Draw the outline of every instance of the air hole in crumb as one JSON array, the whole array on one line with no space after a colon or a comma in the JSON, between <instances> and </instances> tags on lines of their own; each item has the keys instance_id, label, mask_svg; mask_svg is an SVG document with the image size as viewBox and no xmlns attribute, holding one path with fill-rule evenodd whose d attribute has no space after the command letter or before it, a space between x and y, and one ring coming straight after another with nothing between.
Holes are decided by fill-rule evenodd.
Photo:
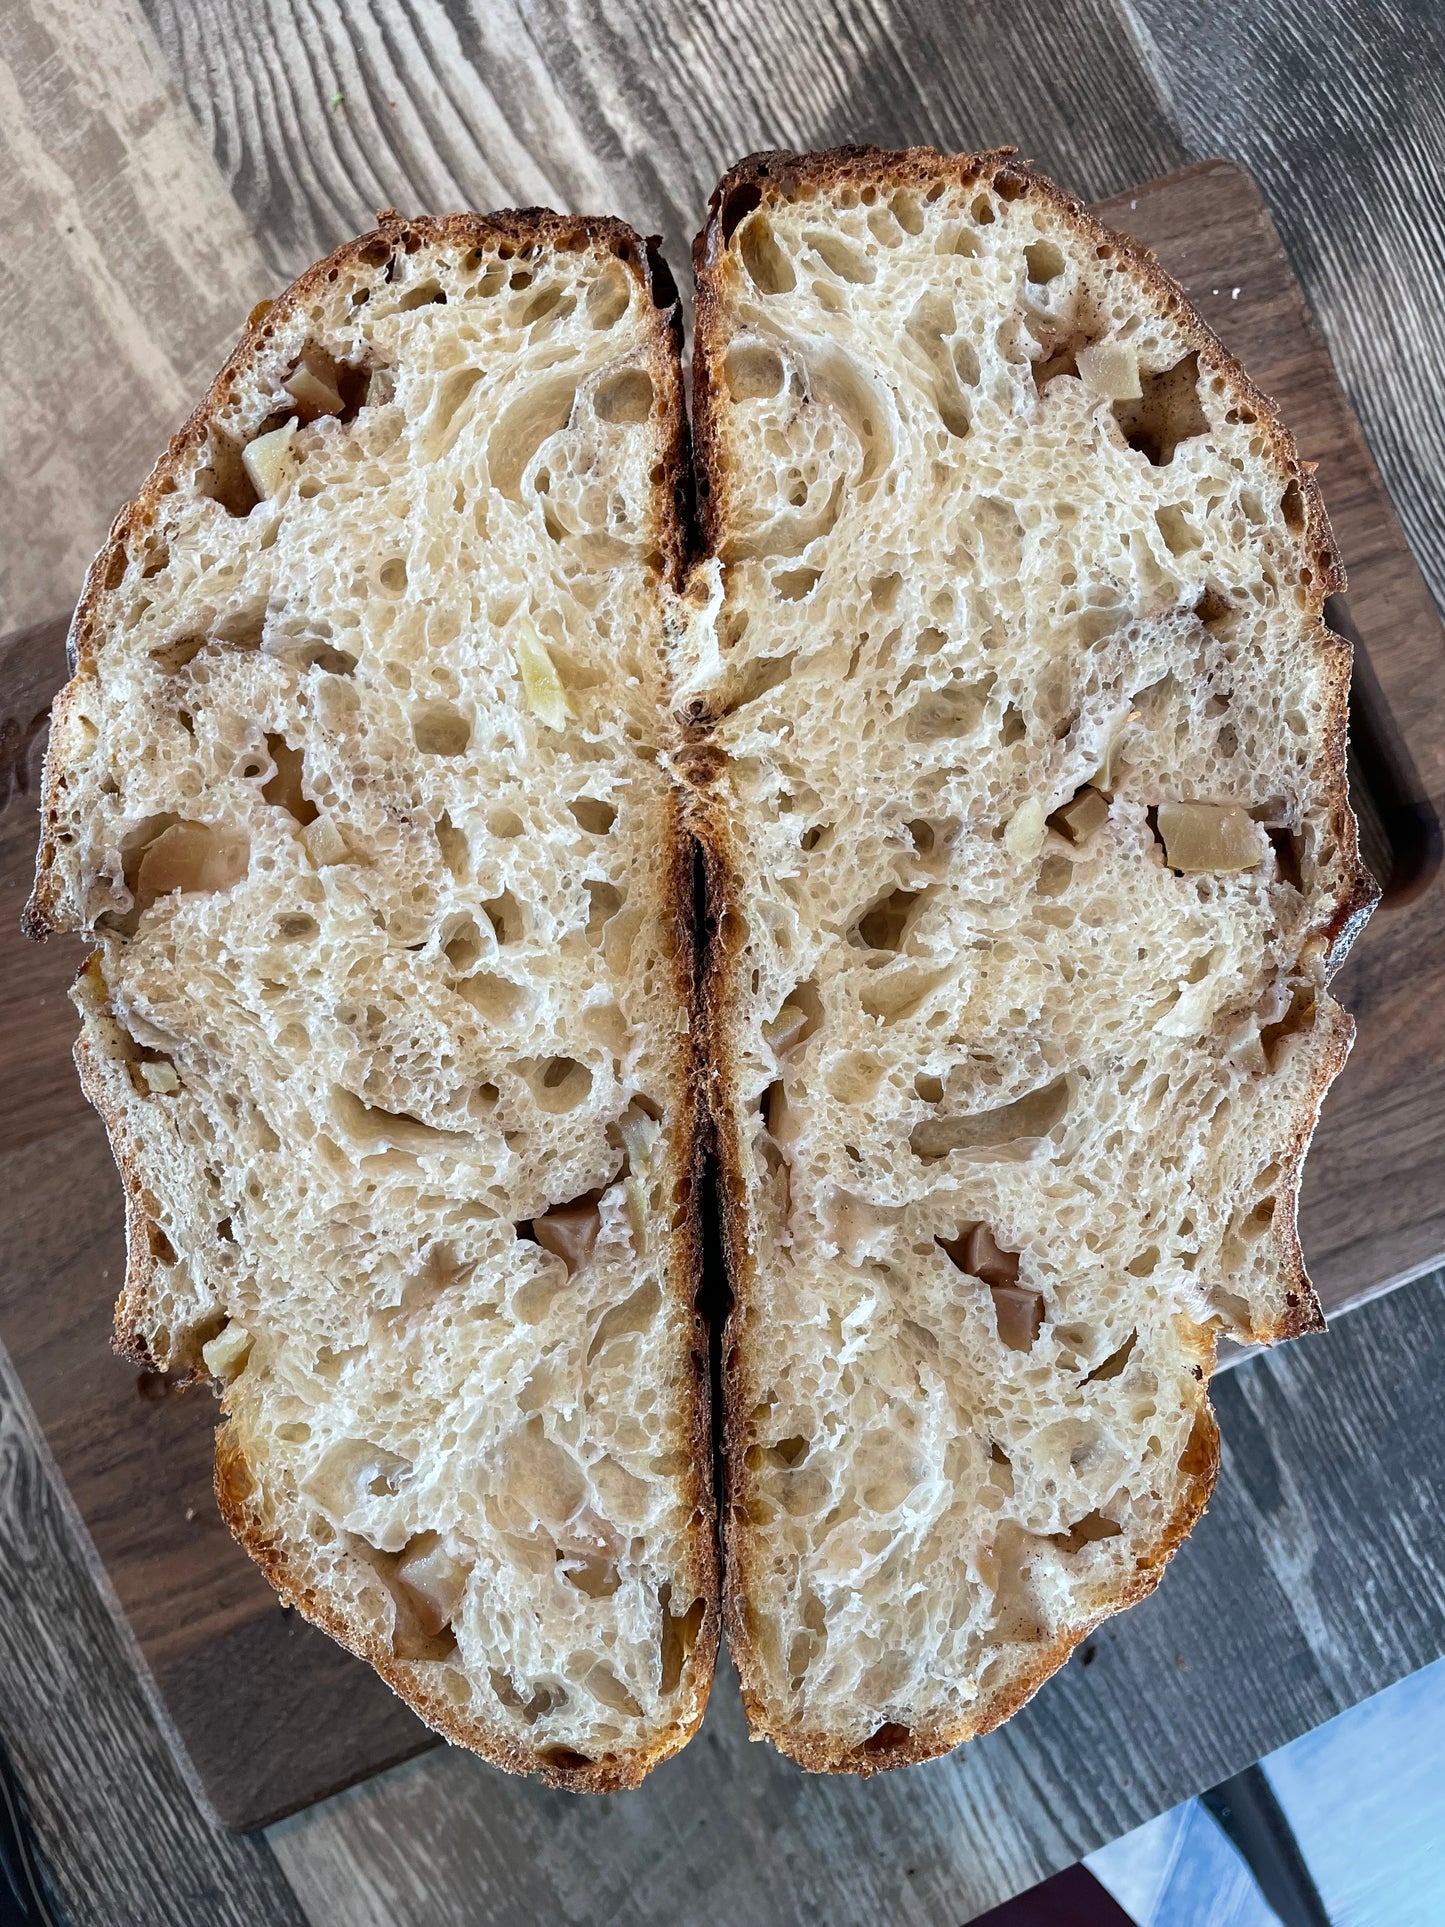
<instances>
[{"instance_id":1,"label":"air hole in crumb","mask_svg":"<svg viewBox=\"0 0 1445 1927\"><path fill-rule=\"evenodd\" d=\"M123 879L133 898L132 909L122 926L130 930L152 904L171 893L212 892L228 889L248 874L251 842L244 829L180 820L168 814L147 819L122 839Z\"/></svg>"},{"instance_id":2,"label":"air hole in crumb","mask_svg":"<svg viewBox=\"0 0 1445 1927\"><path fill-rule=\"evenodd\" d=\"M1062 894L1068 889L1074 874L1073 863L1066 857L1054 853L1045 856L1040 866L1035 885L1036 894L1043 898L1053 898Z\"/></svg>"},{"instance_id":3,"label":"air hole in crumb","mask_svg":"<svg viewBox=\"0 0 1445 1927\"><path fill-rule=\"evenodd\" d=\"M1261 1028L1260 1040L1271 1070L1277 1066L1282 1049L1291 1038L1313 1027L1316 1015L1316 1001L1313 989L1307 985L1297 985L1292 992L1289 1008L1280 1020Z\"/></svg>"},{"instance_id":4,"label":"air hole in crumb","mask_svg":"<svg viewBox=\"0 0 1445 1927\"><path fill-rule=\"evenodd\" d=\"M303 792L304 753L291 745L281 735L267 734L266 747L274 766L274 773L262 787L261 794L267 803L285 810L303 827L314 821L318 814L317 805Z\"/></svg>"},{"instance_id":5,"label":"air hole in crumb","mask_svg":"<svg viewBox=\"0 0 1445 1927\"><path fill-rule=\"evenodd\" d=\"M864 251L842 235L823 231L808 231L803 236L804 242L834 276L846 282L857 285L869 285L876 279L876 269Z\"/></svg>"},{"instance_id":6,"label":"air hole in crumb","mask_svg":"<svg viewBox=\"0 0 1445 1927\"><path fill-rule=\"evenodd\" d=\"M1131 1332L1121 1345L1112 1352L1086 1376L1084 1383L1111 1380L1121 1375L1128 1363L1137 1344L1138 1332Z\"/></svg>"},{"instance_id":7,"label":"air hole in crumb","mask_svg":"<svg viewBox=\"0 0 1445 1927\"><path fill-rule=\"evenodd\" d=\"M971 426L969 404L960 387L960 378L968 379L948 345L957 323L953 304L946 296L930 291L919 298L905 325L905 332L932 372L931 391L934 406L945 428L955 437L965 437ZM970 347L968 371L976 381L978 372L977 359Z\"/></svg>"},{"instance_id":8,"label":"air hole in crumb","mask_svg":"<svg viewBox=\"0 0 1445 1927\"><path fill-rule=\"evenodd\" d=\"M756 288L765 296L789 293L796 287L796 276L792 264L778 243L765 213L756 209L740 227L737 245L745 267Z\"/></svg>"},{"instance_id":9,"label":"air hole in crumb","mask_svg":"<svg viewBox=\"0 0 1445 1927\"><path fill-rule=\"evenodd\" d=\"M357 657L349 652L324 643L312 641L284 651L286 660L295 662L298 669L317 668L325 674L339 676L351 676L357 667Z\"/></svg>"},{"instance_id":10,"label":"air hole in crumb","mask_svg":"<svg viewBox=\"0 0 1445 1927\"><path fill-rule=\"evenodd\" d=\"M721 205L718 216L722 242L726 246L745 217L759 206L762 198L761 189L756 182L744 182L733 188Z\"/></svg>"},{"instance_id":11,"label":"air hole in crumb","mask_svg":"<svg viewBox=\"0 0 1445 1927\"><path fill-rule=\"evenodd\" d=\"M492 1023L506 1023L515 1018L528 1002L527 992L509 979L491 972L479 972L461 977L452 986L453 991L486 1021Z\"/></svg>"},{"instance_id":12,"label":"air hole in crumb","mask_svg":"<svg viewBox=\"0 0 1445 1927\"><path fill-rule=\"evenodd\" d=\"M629 304L628 278L621 269L608 266L588 288L585 303L587 319L592 328L604 332L611 329L626 311Z\"/></svg>"},{"instance_id":13,"label":"air hole in crumb","mask_svg":"<svg viewBox=\"0 0 1445 1927\"><path fill-rule=\"evenodd\" d=\"M518 1237L529 1239L562 1260L570 1278L591 1262L600 1230L600 1190L593 1189L573 1200L552 1206L543 1214L516 1227Z\"/></svg>"},{"instance_id":14,"label":"air hole in crumb","mask_svg":"<svg viewBox=\"0 0 1445 1927\"><path fill-rule=\"evenodd\" d=\"M575 799L568 805L570 812L581 828L593 835L607 835L616 822L617 810L612 804L597 798L583 796Z\"/></svg>"},{"instance_id":15,"label":"air hole in crumb","mask_svg":"<svg viewBox=\"0 0 1445 1927\"><path fill-rule=\"evenodd\" d=\"M935 1075L919 1071L914 1080L914 1091L921 1101L933 1105L941 1103L944 1092L944 1087L941 1079Z\"/></svg>"},{"instance_id":16,"label":"air hole in crumb","mask_svg":"<svg viewBox=\"0 0 1445 1927\"><path fill-rule=\"evenodd\" d=\"M153 1220L147 1220L147 1244L152 1255L158 1262L168 1265L175 1264L177 1256L176 1250L163 1228Z\"/></svg>"},{"instance_id":17,"label":"air hole in crumb","mask_svg":"<svg viewBox=\"0 0 1445 1927\"><path fill-rule=\"evenodd\" d=\"M498 897L485 901L482 907L495 932L498 943L505 945L520 941L525 933L525 923L522 911L517 901L509 890L504 890Z\"/></svg>"},{"instance_id":18,"label":"air hole in crumb","mask_svg":"<svg viewBox=\"0 0 1445 1927\"><path fill-rule=\"evenodd\" d=\"M1266 833L1274 852L1280 879L1298 890L1303 890L1303 881L1299 841L1287 827L1268 827Z\"/></svg>"},{"instance_id":19,"label":"air hole in crumb","mask_svg":"<svg viewBox=\"0 0 1445 1927\"><path fill-rule=\"evenodd\" d=\"M285 913L277 918L276 935L280 941L291 941L310 940L319 934L319 925L314 917L304 913Z\"/></svg>"},{"instance_id":20,"label":"air hole in crumb","mask_svg":"<svg viewBox=\"0 0 1445 1927\"><path fill-rule=\"evenodd\" d=\"M810 979L795 986L785 999L776 1016L763 1024L763 1035L777 1057L782 1057L799 1047L817 1032L823 1022L823 1003L816 979Z\"/></svg>"},{"instance_id":21,"label":"air hole in crumb","mask_svg":"<svg viewBox=\"0 0 1445 1927\"><path fill-rule=\"evenodd\" d=\"M795 659L793 652L781 656L760 658L749 667L736 698L731 707L736 710L756 700L786 682L791 674Z\"/></svg>"},{"instance_id":22,"label":"air hole in crumb","mask_svg":"<svg viewBox=\"0 0 1445 1927\"><path fill-rule=\"evenodd\" d=\"M594 945L600 943L606 926L622 907L624 899L620 891L608 882L588 879L584 885L588 898L588 918L586 928L587 940Z\"/></svg>"},{"instance_id":23,"label":"air hole in crumb","mask_svg":"<svg viewBox=\"0 0 1445 1927\"><path fill-rule=\"evenodd\" d=\"M408 289L393 305L392 312L409 312L425 306L446 304L448 298L435 278L429 278Z\"/></svg>"},{"instance_id":24,"label":"air hole in crumb","mask_svg":"<svg viewBox=\"0 0 1445 1927\"><path fill-rule=\"evenodd\" d=\"M972 683L954 679L937 689L927 689L907 716L906 734L911 742L932 742L954 737L967 737L976 730L983 717L993 682L991 675ZM921 649L926 647L929 636L938 632L924 631L918 640Z\"/></svg>"},{"instance_id":25,"label":"air hole in crumb","mask_svg":"<svg viewBox=\"0 0 1445 1927\"><path fill-rule=\"evenodd\" d=\"M1112 413L1128 445L1145 456L1152 466L1161 467L1170 464L1180 442L1209 432L1209 424L1198 399L1198 352L1191 352L1166 371L1140 374L1141 398L1112 403Z\"/></svg>"},{"instance_id":26,"label":"air hole in crumb","mask_svg":"<svg viewBox=\"0 0 1445 1927\"><path fill-rule=\"evenodd\" d=\"M1173 556L1182 557L1202 547L1204 539L1182 507L1176 504L1163 506L1155 512L1155 521L1166 546Z\"/></svg>"},{"instance_id":27,"label":"air hole in crumb","mask_svg":"<svg viewBox=\"0 0 1445 1927\"><path fill-rule=\"evenodd\" d=\"M228 514L239 519L248 516L260 499L243 462L241 448L220 429L211 430L208 465L197 472L196 485L200 494L219 503Z\"/></svg>"},{"instance_id":28,"label":"air hole in crumb","mask_svg":"<svg viewBox=\"0 0 1445 1927\"><path fill-rule=\"evenodd\" d=\"M1303 532L1305 524L1305 512L1303 491L1297 481L1292 480L1285 489L1281 503L1282 513L1287 527L1292 534L1298 535Z\"/></svg>"},{"instance_id":29,"label":"air hole in crumb","mask_svg":"<svg viewBox=\"0 0 1445 1927\"><path fill-rule=\"evenodd\" d=\"M206 637L190 635L181 637L152 649L148 657L164 675L174 674L194 660L206 644Z\"/></svg>"},{"instance_id":30,"label":"air hole in crumb","mask_svg":"<svg viewBox=\"0 0 1445 1927\"><path fill-rule=\"evenodd\" d=\"M1226 617L1231 613L1232 605L1224 596L1210 586L1206 588L1194 606L1193 613L1197 619L1212 631Z\"/></svg>"},{"instance_id":31,"label":"air hole in crumb","mask_svg":"<svg viewBox=\"0 0 1445 1927\"><path fill-rule=\"evenodd\" d=\"M443 947L443 953L452 969L460 973L468 971L479 961L482 951L480 929L473 918L467 916L456 928Z\"/></svg>"},{"instance_id":32,"label":"air hole in crumb","mask_svg":"<svg viewBox=\"0 0 1445 1927\"><path fill-rule=\"evenodd\" d=\"M413 738L421 753L450 757L463 754L471 741L471 724L456 706L446 703L431 703L413 710L411 718Z\"/></svg>"},{"instance_id":33,"label":"air hole in crumb","mask_svg":"<svg viewBox=\"0 0 1445 1927\"><path fill-rule=\"evenodd\" d=\"M897 952L902 946L918 905L925 892L900 888L891 892L862 913L849 932L849 942L858 947L879 952Z\"/></svg>"},{"instance_id":34,"label":"air hole in crumb","mask_svg":"<svg viewBox=\"0 0 1445 1927\"><path fill-rule=\"evenodd\" d=\"M813 591L821 577L821 570L809 567L781 571L772 578L772 587L782 599L790 601L804 600Z\"/></svg>"},{"instance_id":35,"label":"air hole in crumb","mask_svg":"<svg viewBox=\"0 0 1445 1927\"><path fill-rule=\"evenodd\" d=\"M654 395L651 377L643 370L629 367L607 377L597 388L594 403L595 411L601 420L614 424L638 424L646 421L652 411Z\"/></svg>"},{"instance_id":36,"label":"air hole in crumb","mask_svg":"<svg viewBox=\"0 0 1445 1927\"><path fill-rule=\"evenodd\" d=\"M665 1697L676 1691L681 1679L686 1659L694 1644L701 1626L705 1605L703 1599L695 1599L681 1615L672 1610L672 1587L665 1581L658 1592L662 1615L660 1656L661 1670L661 1692Z\"/></svg>"},{"instance_id":37,"label":"air hole in crumb","mask_svg":"<svg viewBox=\"0 0 1445 1927\"><path fill-rule=\"evenodd\" d=\"M561 1114L574 1110L587 1099L592 1087L592 1074L587 1066L567 1056L556 1056L540 1061L527 1080L539 1108L551 1114Z\"/></svg>"},{"instance_id":38,"label":"air hole in crumb","mask_svg":"<svg viewBox=\"0 0 1445 1927\"><path fill-rule=\"evenodd\" d=\"M465 832L453 824L448 812L444 812L436 825L436 835L440 851L448 872L458 881L465 879L470 872L470 845Z\"/></svg>"},{"instance_id":39,"label":"air hole in crumb","mask_svg":"<svg viewBox=\"0 0 1445 1927\"><path fill-rule=\"evenodd\" d=\"M935 1161L956 1152L989 1149L1041 1139L1055 1129L1068 1112L1070 1094L1067 1076L1061 1075L1042 1087L993 1109L958 1116L924 1120L910 1134L910 1148L923 1161Z\"/></svg>"},{"instance_id":40,"label":"air hole in crumb","mask_svg":"<svg viewBox=\"0 0 1445 1927\"><path fill-rule=\"evenodd\" d=\"M1065 261L1062 251L1055 242L1047 240L1039 240L1024 249L1028 282L1038 285L1045 285L1064 273Z\"/></svg>"},{"instance_id":41,"label":"air hole in crumb","mask_svg":"<svg viewBox=\"0 0 1445 1927\"><path fill-rule=\"evenodd\" d=\"M1089 1544L1120 1536L1123 1531L1122 1526L1096 1510L1088 1513L1065 1532L1051 1535L1053 1542L1065 1552L1071 1554L1077 1553Z\"/></svg>"},{"instance_id":42,"label":"air hole in crumb","mask_svg":"<svg viewBox=\"0 0 1445 1927\"><path fill-rule=\"evenodd\" d=\"M502 808L490 813L487 819L487 828L490 834L502 840L510 840L523 834L525 827L523 820L514 810Z\"/></svg>"},{"instance_id":43,"label":"air hole in crumb","mask_svg":"<svg viewBox=\"0 0 1445 1927\"><path fill-rule=\"evenodd\" d=\"M896 1722L887 1722L880 1726L863 1744L862 1751L868 1756L877 1756L893 1752L908 1742L911 1737L910 1729Z\"/></svg>"}]
</instances>

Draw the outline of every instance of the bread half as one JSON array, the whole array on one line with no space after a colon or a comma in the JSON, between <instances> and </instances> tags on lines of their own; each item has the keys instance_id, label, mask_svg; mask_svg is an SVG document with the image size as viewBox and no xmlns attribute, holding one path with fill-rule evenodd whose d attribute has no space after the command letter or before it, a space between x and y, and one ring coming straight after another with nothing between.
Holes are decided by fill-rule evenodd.
<instances>
[{"instance_id":1,"label":"bread half","mask_svg":"<svg viewBox=\"0 0 1445 1927\"><path fill-rule=\"evenodd\" d=\"M1349 648L1322 625L1323 600L1343 579L1315 485L1274 412L1153 260L1007 154L757 155L722 180L696 250L695 436L705 551L683 604L685 771L708 860L714 918L703 1001L735 1304L724 1344L727 1629L754 1728L808 1767L866 1772L935 1755L1007 1718L1102 1617L1146 1594L1206 1503L1218 1457L1207 1389L1218 1333L1264 1342L1320 1326L1294 1229L1301 1157L1353 1029L1325 986L1373 900L1345 790Z\"/></svg>"},{"instance_id":2,"label":"bread half","mask_svg":"<svg viewBox=\"0 0 1445 1927\"><path fill-rule=\"evenodd\" d=\"M228 1522L283 1596L365 1658L438 1730L506 1767L586 1790L630 1785L685 1741L703 1713L717 1644L706 1341L696 1315L695 1070L690 1035L692 855L660 756L668 711L660 589L680 568L686 453L675 290L626 226L531 212L383 223L311 270L253 322L209 394L115 526L88 579L71 636L74 677L54 708L32 933L80 929L99 946L77 987L82 1079L109 1129L128 1196L129 1262L118 1341L137 1361L225 1386L216 1489Z\"/></svg>"}]
</instances>

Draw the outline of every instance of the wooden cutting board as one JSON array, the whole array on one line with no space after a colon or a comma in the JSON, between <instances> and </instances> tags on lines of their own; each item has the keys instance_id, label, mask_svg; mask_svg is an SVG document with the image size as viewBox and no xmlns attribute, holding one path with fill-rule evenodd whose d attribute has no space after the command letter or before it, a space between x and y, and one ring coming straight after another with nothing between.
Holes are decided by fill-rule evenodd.
<instances>
[{"instance_id":1,"label":"wooden cutting board","mask_svg":"<svg viewBox=\"0 0 1445 1927\"><path fill-rule=\"evenodd\" d=\"M424 1728L365 1667L282 1607L220 1523L211 1494L212 1399L121 1363L108 1350L110 1319L124 1264L121 1193L101 1128L81 1098L68 1055L77 1023L64 993L84 954L74 939L29 946L17 930L33 859L37 789L48 702L66 673L58 626L0 642L0 959L7 991L0 1013L0 1235L0 1330L93 1548L98 1578L129 1629L182 1762L208 1804L230 1826L253 1829L434 1743ZM1318 474L1350 575L1348 607L1332 613L1363 637L1352 731L1357 798L1388 896L1341 975L1338 988L1360 1023L1355 1059L1326 1109L1307 1177L1302 1215L1306 1253L1326 1309L1337 1313L1445 1257L1445 898L1434 809L1445 806L1445 635L1253 181L1233 165L1213 160L1103 205L1102 215L1152 247L1282 410Z\"/></svg>"}]
</instances>

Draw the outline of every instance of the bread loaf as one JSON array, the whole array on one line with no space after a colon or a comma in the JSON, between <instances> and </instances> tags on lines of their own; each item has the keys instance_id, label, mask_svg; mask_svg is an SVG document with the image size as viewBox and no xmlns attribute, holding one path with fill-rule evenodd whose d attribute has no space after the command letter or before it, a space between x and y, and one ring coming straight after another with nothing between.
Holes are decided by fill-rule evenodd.
<instances>
[{"instance_id":1,"label":"bread loaf","mask_svg":"<svg viewBox=\"0 0 1445 1927\"><path fill-rule=\"evenodd\" d=\"M703 999L735 1305L724 1341L727 1628L754 1728L808 1767L865 1771L931 1756L995 1725L1024 1701L1103 1615L1147 1593L1206 1502L1218 1455L1207 1390L1218 1333L1265 1341L1319 1326L1294 1227L1300 1160L1352 1027L1325 987L1373 898L1346 797L1347 650L1320 618L1342 575L1315 486L1274 412L1150 258L1007 156L851 151L754 157L724 178L699 241L694 402L704 549L677 624L693 825L708 853L713 932Z\"/></svg>"},{"instance_id":2,"label":"bread loaf","mask_svg":"<svg viewBox=\"0 0 1445 1927\"><path fill-rule=\"evenodd\" d=\"M1342 576L1316 489L1276 415L1152 260L1008 155L757 155L723 179L696 251L695 464L688 476L675 291L630 229L544 213L384 222L312 270L262 315L113 533L87 581L52 730L32 931L85 930L98 947L78 986L81 1076L110 1129L127 1194L130 1252L117 1332L136 1360L223 1388L217 1491L232 1528L285 1596L367 1659L438 1729L505 1766L579 1789L626 1787L688 1738L703 1713L722 1605L753 1728L810 1768L867 1772L936 1754L1008 1717L1104 1615L1146 1594L1207 1501L1218 1457L1207 1387L1219 1334L1265 1342L1319 1326L1294 1227L1302 1155L1352 1031L1327 984L1373 900L1345 790L1348 648L1321 621ZM715 1148L732 1310L720 1334L725 1580L715 1549L707 1337L698 1313L702 1160Z\"/></svg>"},{"instance_id":3,"label":"bread loaf","mask_svg":"<svg viewBox=\"0 0 1445 1927\"><path fill-rule=\"evenodd\" d=\"M130 1250L118 1335L134 1359L225 1386L217 1490L230 1526L286 1598L366 1657L433 1726L503 1765L581 1789L627 1785L689 1737L706 1701L717 1632L706 1342L696 1319L690 852L660 755L668 711L660 587L679 567L685 438L674 289L628 228L539 214L384 223L311 270L262 316L113 531L89 577L72 634L74 677L54 710L32 931L82 929L99 946L78 986L81 1075L109 1128L126 1186Z\"/></svg>"}]
</instances>

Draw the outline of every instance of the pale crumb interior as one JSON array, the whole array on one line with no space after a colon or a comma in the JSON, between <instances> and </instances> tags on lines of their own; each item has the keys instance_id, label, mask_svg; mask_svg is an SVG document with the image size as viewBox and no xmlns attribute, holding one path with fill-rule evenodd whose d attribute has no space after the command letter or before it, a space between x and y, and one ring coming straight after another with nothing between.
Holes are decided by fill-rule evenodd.
<instances>
[{"instance_id":1,"label":"pale crumb interior","mask_svg":"<svg viewBox=\"0 0 1445 1927\"><path fill-rule=\"evenodd\" d=\"M1204 1392L1216 1332L1264 1336L1296 1313L1293 1179L1301 1142L1345 1020L1322 991L1321 930L1353 872L1327 797L1342 708L1339 654L1321 629L1301 495L1236 383L1210 368L1143 278L1051 202L951 181L928 188L771 188L738 223L709 278L720 308L703 331L719 442L712 478L722 538L684 613L688 693L718 717L724 816L738 866L724 1048L735 1057L734 1131L754 1270L734 1332L744 1452L742 1587L753 1685L768 1723L830 1752L966 1733L1055 1647L1123 1598L1160 1546L1209 1444Z\"/></svg>"},{"instance_id":2,"label":"pale crumb interior","mask_svg":"<svg viewBox=\"0 0 1445 1927\"><path fill-rule=\"evenodd\" d=\"M90 1079L141 1186L154 1271L129 1313L160 1365L211 1368L252 1475L255 1523L348 1636L396 1663L409 1690L487 1743L574 1765L674 1742L706 1691L691 1657L706 1580L693 1508L691 1340L673 1154L687 1124L681 1069L685 1030L666 873L672 802L657 756L666 715L659 594L675 359L642 277L600 243L568 251L496 240L479 248L414 244L341 268L278 318L198 452L184 460L101 597L98 653L61 703L52 738L61 920L96 934L101 953L79 990Z\"/></svg>"}]
</instances>

